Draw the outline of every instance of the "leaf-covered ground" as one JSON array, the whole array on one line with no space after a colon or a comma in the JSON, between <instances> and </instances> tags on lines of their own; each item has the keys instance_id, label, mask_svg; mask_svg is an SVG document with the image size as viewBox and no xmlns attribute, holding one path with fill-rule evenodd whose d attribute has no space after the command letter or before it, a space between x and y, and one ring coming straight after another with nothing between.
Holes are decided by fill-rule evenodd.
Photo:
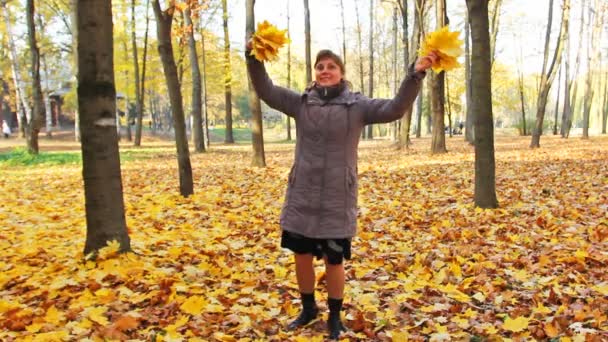
<instances>
[{"instance_id":1,"label":"leaf-covered ground","mask_svg":"<svg viewBox=\"0 0 608 342\"><path fill-rule=\"evenodd\" d=\"M415 139L413 151L393 151L388 142L362 143L360 151L360 204L359 232L353 243L353 260L348 262L344 317L349 330L342 340L389 341L509 340L608 341L608 137L596 137L589 140L543 137L541 150L527 149L529 138L503 137L497 139L497 188L500 210L478 210L472 204L474 181L473 149L459 137L448 140L448 155L429 156L429 139ZM144 341L322 341L326 336L325 317L295 332L285 332L283 328L300 310L291 253L278 247L280 233L278 218L294 145L267 145L267 169L250 168L249 147L214 147L213 152L192 156L196 194L186 199L179 197L176 163L170 143L139 159L127 160L122 165L126 215L134 254L115 256L113 245L107 247L97 261L82 262L85 231L83 190L79 165L1 166L0 200L0 340L67 341L139 340ZM319 305L325 310L323 266L319 261L317 269Z\"/></svg>"}]
</instances>

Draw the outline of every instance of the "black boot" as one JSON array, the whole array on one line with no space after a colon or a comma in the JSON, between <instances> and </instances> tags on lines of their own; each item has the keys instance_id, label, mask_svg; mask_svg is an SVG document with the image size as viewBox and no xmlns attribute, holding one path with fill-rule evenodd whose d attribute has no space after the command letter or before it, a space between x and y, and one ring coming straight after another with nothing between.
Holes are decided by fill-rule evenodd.
<instances>
[{"instance_id":1,"label":"black boot","mask_svg":"<svg viewBox=\"0 0 608 342\"><path fill-rule=\"evenodd\" d=\"M317 317L319 311L314 298L314 293L308 294L301 293L302 302L303 308L299 316L295 320L288 324L287 329L290 330L294 330L300 327L308 324L312 321Z\"/></svg>"},{"instance_id":2,"label":"black boot","mask_svg":"<svg viewBox=\"0 0 608 342\"><path fill-rule=\"evenodd\" d=\"M329 338L334 340L338 339L341 332L347 330L342 323L340 314L343 300L341 299L336 299L328 298L328 304L330 311L327 323L328 328L329 332Z\"/></svg>"}]
</instances>

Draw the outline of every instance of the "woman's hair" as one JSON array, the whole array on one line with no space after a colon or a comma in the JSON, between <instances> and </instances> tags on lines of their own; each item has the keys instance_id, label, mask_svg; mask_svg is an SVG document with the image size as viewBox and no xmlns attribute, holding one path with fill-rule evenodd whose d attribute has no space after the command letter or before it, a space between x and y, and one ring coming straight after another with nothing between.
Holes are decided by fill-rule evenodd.
<instances>
[{"instance_id":1,"label":"woman's hair","mask_svg":"<svg viewBox=\"0 0 608 342\"><path fill-rule=\"evenodd\" d=\"M329 58L338 65L343 75L345 74L345 66L340 56L339 56L330 50L328 49L323 49L325 50L320 50L317 54L315 62L313 67L317 67L316 66L322 59Z\"/></svg>"}]
</instances>

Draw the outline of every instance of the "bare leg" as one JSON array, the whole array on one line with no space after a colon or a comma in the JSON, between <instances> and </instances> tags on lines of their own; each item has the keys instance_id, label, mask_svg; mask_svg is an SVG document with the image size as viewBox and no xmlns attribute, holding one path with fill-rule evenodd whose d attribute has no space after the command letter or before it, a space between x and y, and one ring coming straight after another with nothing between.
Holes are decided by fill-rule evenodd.
<instances>
[{"instance_id":1,"label":"bare leg","mask_svg":"<svg viewBox=\"0 0 608 342\"><path fill-rule=\"evenodd\" d=\"M314 292L315 284L315 273L313 263L313 254L294 254L295 258L296 272L296 276L299 289L301 293L305 293L309 294Z\"/></svg>"},{"instance_id":2,"label":"bare leg","mask_svg":"<svg viewBox=\"0 0 608 342\"><path fill-rule=\"evenodd\" d=\"M298 285L302 299L302 310L299 316L286 327L289 331L308 324L315 319L318 314L318 309L314 298L315 280L315 275L312 254L295 254L296 274Z\"/></svg>"},{"instance_id":3,"label":"bare leg","mask_svg":"<svg viewBox=\"0 0 608 342\"><path fill-rule=\"evenodd\" d=\"M342 299L344 290L345 282L344 264L334 265L328 264L327 260L325 260L326 264L326 275L328 295L329 298Z\"/></svg>"}]
</instances>

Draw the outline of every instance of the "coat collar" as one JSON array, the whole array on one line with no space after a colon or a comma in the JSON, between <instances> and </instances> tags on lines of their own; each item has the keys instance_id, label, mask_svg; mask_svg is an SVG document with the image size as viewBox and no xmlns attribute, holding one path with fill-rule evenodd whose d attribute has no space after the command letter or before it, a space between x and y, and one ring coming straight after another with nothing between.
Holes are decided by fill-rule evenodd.
<instances>
[{"instance_id":1,"label":"coat collar","mask_svg":"<svg viewBox=\"0 0 608 342\"><path fill-rule=\"evenodd\" d=\"M319 95L315 89L313 84L306 89L302 95L302 99L305 100L307 104L319 105L322 106L330 104L341 105L345 105L349 106L356 102L356 100L359 94L358 92L351 92L347 85L342 92L336 97L328 101L324 101Z\"/></svg>"}]
</instances>

